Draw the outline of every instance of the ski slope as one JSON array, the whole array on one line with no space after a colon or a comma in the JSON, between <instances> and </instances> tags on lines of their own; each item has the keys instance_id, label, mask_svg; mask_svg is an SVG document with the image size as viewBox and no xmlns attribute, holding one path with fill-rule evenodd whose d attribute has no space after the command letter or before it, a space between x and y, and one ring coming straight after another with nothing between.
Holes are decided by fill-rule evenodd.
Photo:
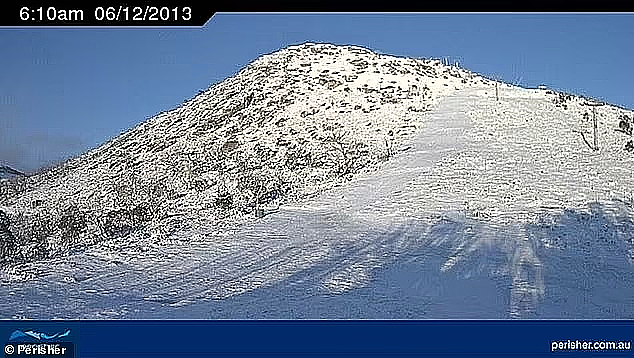
<instances>
[{"instance_id":1,"label":"ski slope","mask_svg":"<svg viewBox=\"0 0 634 358\"><path fill-rule=\"evenodd\" d=\"M21 265L2 272L0 291L0 317L46 319L72 318L87 319L198 319L413 318L541 318L634 318L634 207L628 199L632 189L632 156L623 155L607 115L603 117L601 151L593 153L569 127L582 105L574 102L567 111L555 106L544 91L503 86L496 102L493 86L472 86L450 92L424 117L417 133L374 171L360 174L314 198L275 209L262 218L241 225L211 226L203 223L173 234L166 242L139 235L108 241L67 257Z\"/></svg>"}]
</instances>

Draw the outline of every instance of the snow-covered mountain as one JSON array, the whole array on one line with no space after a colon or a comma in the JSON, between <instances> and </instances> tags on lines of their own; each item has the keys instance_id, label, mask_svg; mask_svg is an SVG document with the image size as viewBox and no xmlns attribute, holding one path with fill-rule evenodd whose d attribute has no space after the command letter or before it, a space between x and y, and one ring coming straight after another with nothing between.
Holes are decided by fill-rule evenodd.
<instances>
[{"instance_id":1,"label":"snow-covered mountain","mask_svg":"<svg viewBox=\"0 0 634 358\"><path fill-rule=\"evenodd\" d=\"M220 218L233 219L248 215L259 215L268 207L313 195L350 179L352 175L383 161L400 149L398 145L417 131L426 113L438 99L456 89L484 79L462 69L442 65L440 61L408 59L376 54L362 48L312 44L292 47L261 57L234 76L210 88L176 109L162 113L92 151L34 178L18 192L7 196L8 210L38 216L42 211L54 212L57 217L65 216L64 211L85 213L86 219L77 224L78 243L88 243L125 234L138 226L153 223L165 230L165 219L174 218L188 225L194 220L215 221ZM65 242L53 246L66 249L72 244ZM59 241L67 241L62 236L54 234Z\"/></svg>"},{"instance_id":2,"label":"snow-covered mountain","mask_svg":"<svg viewBox=\"0 0 634 358\"><path fill-rule=\"evenodd\" d=\"M524 317L634 318L634 227L632 111L607 104L593 108L591 100L544 89L527 89L493 81L472 72L434 60L403 58L379 54L359 47L303 43L260 57L234 76L209 88L178 108L160 114L94 150L43 173L0 188L0 228L6 297L14 298L0 304L0 311L16 317L147 318L252 318L494 318ZM28 308L15 309L15 302L28 302ZM595 117L598 149L593 146Z\"/></svg>"},{"instance_id":3,"label":"snow-covered mountain","mask_svg":"<svg viewBox=\"0 0 634 358\"><path fill-rule=\"evenodd\" d=\"M24 176L24 173L21 172L6 165L0 165L0 179L10 179L19 176Z\"/></svg>"}]
</instances>

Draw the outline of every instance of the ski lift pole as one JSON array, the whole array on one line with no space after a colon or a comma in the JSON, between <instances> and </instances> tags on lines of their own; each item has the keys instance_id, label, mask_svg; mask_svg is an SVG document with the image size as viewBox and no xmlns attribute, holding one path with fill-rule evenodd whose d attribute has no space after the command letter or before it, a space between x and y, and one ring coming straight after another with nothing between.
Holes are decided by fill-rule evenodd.
<instances>
[{"instance_id":1,"label":"ski lift pole","mask_svg":"<svg viewBox=\"0 0 634 358\"><path fill-rule=\"evenodd\" d=\"M594 146L593 150L597 151L599 150L598 143L598 126L596 116L596 112L595 108L604 104L602 103L594 103L586 102L585 105L590 106L592 107L593 119L594 144Z\"/></svg>"},{"instance_id":2,"label":"ski lift pole","mask_svg":"<svg viewBox=\"0 0 634 358\"><path fill-rule=\"evenodd\" d=\"M598 144L597 131L597 127L596 112L595 107L593 107L593 124L594 140L594 144L595 150L599 151Z\"/></svg>"}]
</instances>

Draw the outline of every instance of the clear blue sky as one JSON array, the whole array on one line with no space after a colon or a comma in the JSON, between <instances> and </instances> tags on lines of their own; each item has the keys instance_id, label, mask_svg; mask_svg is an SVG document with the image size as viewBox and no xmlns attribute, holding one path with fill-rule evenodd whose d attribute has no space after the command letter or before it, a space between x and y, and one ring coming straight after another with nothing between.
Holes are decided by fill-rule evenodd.
<instances>
[{"instance_id":1,"label":"clear blue sky","mask_svg":"<svg viewBox=\"0 0 634 358\"><path fill-rule=\"evenodd\" d=\"M312 42L360 45L386 54L432 58L451 57L470 70L526 86L548 85L554 88L601 98L634 109L634 14L218 14L202 29L77 28L0 29L0 164L8 164L20 170L29 171L94 147L160 112L177 106L211 84L228 77L259 56L293 44Z\"/></svg>"}]
</instances>

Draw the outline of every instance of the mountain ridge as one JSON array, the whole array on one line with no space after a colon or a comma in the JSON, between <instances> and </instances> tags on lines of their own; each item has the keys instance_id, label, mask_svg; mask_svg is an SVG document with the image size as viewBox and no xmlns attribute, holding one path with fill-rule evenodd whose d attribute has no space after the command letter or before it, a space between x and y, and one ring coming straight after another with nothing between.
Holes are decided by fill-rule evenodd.
<instances>
[{"instance_id":1,"label":"mountain ridge","mask_svg":"<svg viewBox=\"0 0 634 358\"><path fill-rule=\"evenodd\" d=\"M17 176L25 176L25 174L15 169L14 169L7 165L0 165L0 179L8 179L13 178Z\"/></svg>"}]
</instances>

